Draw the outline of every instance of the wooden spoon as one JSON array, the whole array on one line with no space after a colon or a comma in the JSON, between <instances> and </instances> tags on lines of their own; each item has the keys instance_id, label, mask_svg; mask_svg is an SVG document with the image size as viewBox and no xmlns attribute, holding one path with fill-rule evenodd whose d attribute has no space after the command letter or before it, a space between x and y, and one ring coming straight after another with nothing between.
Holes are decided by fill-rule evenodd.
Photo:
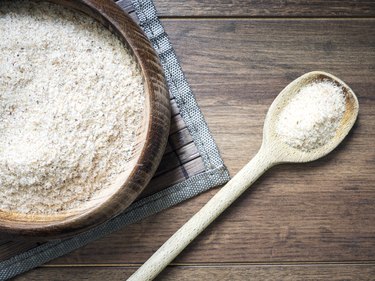
<instances>
[{"instance_id":1,"label":"wooden spoon","mask_svg":"<svg viewBox=\"0 0 375 281\"><path fill-rule=\"evenodd\" d=\"M267 170L271 167L277 164L291 162L296 163L307 162L315 160L324 156L330 152L341 142L351 129L357 117L359 108L357 99L354 93L344 82L332 75L327 73L315 71L306 74L293 81L279 94L272 104L267 114L264 125L263 136L263 142L259 151L251 161L244 167L197 213L154 253L128 280L135 281L152 280L196 237L229 206L254 182ZM303 151L292 147L283 142L277 134L275 128L280 113L284 108L297 93L301 87L316 81L324 81L328 80L339 86L341 86L345 95L346 103L346 109L334 136L329 142L322 146L308 152Z\"/></svg>"}]
</instances>

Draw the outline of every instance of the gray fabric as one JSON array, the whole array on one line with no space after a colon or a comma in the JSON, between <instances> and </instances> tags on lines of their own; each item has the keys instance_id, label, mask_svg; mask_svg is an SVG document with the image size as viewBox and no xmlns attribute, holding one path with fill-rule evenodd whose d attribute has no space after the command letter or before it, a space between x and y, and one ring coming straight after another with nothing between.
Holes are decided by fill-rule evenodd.
<instances>
[{"instance_id":1,"label":"gray fabric","mask_svg":"<svg viewBox=\"0 0 375 281\"><path fill-rule=\"evenodd\" d=\"M27 271L53 259L68 253L129 224L133 223L194 196L213 187L224 183L229 180L229 175L219 154L218 150L206 124L192 92L184 76L174 51L158 18L152 0L133 0L134 7L141 26L151 41L160 58L166 74L171 96L174 97L180 109L183 118L204 161L205 171L171 187L138 201L130 206L125 212L113 219L95 228L71 238L46 243L0 263L0 280L5 280Z\"/></svg>"}]
</instances>

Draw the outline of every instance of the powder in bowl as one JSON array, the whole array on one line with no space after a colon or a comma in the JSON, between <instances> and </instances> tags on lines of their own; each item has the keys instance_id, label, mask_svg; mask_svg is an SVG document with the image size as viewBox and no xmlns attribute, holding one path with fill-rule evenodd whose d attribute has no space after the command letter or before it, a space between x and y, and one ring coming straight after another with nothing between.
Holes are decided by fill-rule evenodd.
<instances>
[{"instance_id":1,"label":"powder in bowl","mask_svg":"<svg viewBox=\"0 0 375 281\"><path fill-rule=\"evenodd\" d=\"M284 142L290 146L305 151L310 151L326 144L333 138L343 116L345 111L345 97L341 87L329 81L323 81L321 82L313 82L303 87L299 91L285 107L281 113L276 126L277 132Z\"/></svg>"},{"instance_id":2,"label":"powder in bowl","mask_svg":"<svg viewBox=\"0 0 375 281\"><path fill-rule=\"evenodd\" d=\"M142 74L134 58L119 39L99 23L90 17L54 4L46 3L34 3L30 1L1 1L0 10L0 107L0 210L30 214L52 214L77 208L89 200L98 192L111 186L132 156L136 140L136 136L144 120L145 110L145 92Z\"/></svg>"}]
</instances>

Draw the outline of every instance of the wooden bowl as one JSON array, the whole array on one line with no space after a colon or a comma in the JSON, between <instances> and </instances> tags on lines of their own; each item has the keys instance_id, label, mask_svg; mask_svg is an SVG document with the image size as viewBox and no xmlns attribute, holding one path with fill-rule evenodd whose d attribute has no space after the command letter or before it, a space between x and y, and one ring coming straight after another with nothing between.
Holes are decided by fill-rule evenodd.
<instances>
[{"instance_id":1,"label":"wooden bowl","mask_svg":"<svg viewBox=\"0 0 375 281\"><path fill-rule=\"evenodd\" d=\"M83 231L109 220L123 211L131 204L142 191L148 183L156 170L164 151L169 133L170 119L169 97L163 71L158 58L149 41L136 23L112 1L106 0L78 0L74 1L60 0L48 0L50 1L80 11L96 19L119 37L132 52L138 63L145 80L145 114L143 126L137 137L136 149L131 161L127 165L125 173L119 176L113 186L78 209L71 210L53 215L30 215L0 211L0 238L13 239L25 238L39 240L50 240L56 238L66 237Z\"/></svg>"}]
</instances>

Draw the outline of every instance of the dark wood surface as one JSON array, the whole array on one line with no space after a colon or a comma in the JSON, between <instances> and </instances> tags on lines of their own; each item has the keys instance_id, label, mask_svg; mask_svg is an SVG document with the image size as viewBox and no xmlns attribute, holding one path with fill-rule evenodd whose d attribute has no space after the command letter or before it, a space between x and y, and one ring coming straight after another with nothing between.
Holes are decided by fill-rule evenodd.
<instances>
[{"instance_id":1,"label":"dark wood surface","mask_svg":"<svg viewBox=\"0 0 375 281\"><path fill-rule=\"evenodd\" d=\"M263 17L322 17L370 17L375 16L375 2L372 0L331 0L327 1L321 0L295 0L291 1L285 0L216 0L154 0L156 7L161 17ZM119 0L119 2L128 3L128 0Z\"/></svg>"},{"instance_id":2,"label":"dark wood surface","mask_svg":"<svg viewBox=\"0 0 375 281\"><path fill-rule=\"evenodd\" d=\"M330 265L295 265L291 266L285 265L225 265L221 266L217 265L212 266L208 265L196 267L194 266L173 266L167 272L163 272L155 281L186 281L217 280L224 281L243 280L266 281L284 280L291 281L303 280L306 281L327 280L332 281L352 281L365 280L372 281L375 274L375 269L372 265L362 264L353 264L337 265L334 264ZM39 268L17 279L20 281L39 281L52 276L54 281L77 280L104 281L102 280L124 280L131 275L135 268L120 266L109 266L95 267L75 268L67 268L63 267L59 268Z\"/></svg>"},{"instance_id":3,"label":"dark wood surface","mask_svg":"<svg viewBox=\"0 0 375 281\"><path fill-rule=\"evenodd\" d=\"M161 280L374 280L375 266L375 110L375 22L373 1L330 1L332 8L327 8L327 1L295 1L285 6L302 5L304 9L288 8L275 9L275 5L290 1L228 1L197 1L166 1L157 0L163 22L228 168L233 176L255 154L260 145L263 121L269 105L284 86L305 72L319 70L330 72L347 82L357 94L360 104L359 120L345 142L326 158L304 165L287 165L276 167L264 176L182 253L161 275ZM173 233L215 194L215 189L117 232L16 279L21 280L123 280L139 266Z\"/></svg>"}]
</instances>

